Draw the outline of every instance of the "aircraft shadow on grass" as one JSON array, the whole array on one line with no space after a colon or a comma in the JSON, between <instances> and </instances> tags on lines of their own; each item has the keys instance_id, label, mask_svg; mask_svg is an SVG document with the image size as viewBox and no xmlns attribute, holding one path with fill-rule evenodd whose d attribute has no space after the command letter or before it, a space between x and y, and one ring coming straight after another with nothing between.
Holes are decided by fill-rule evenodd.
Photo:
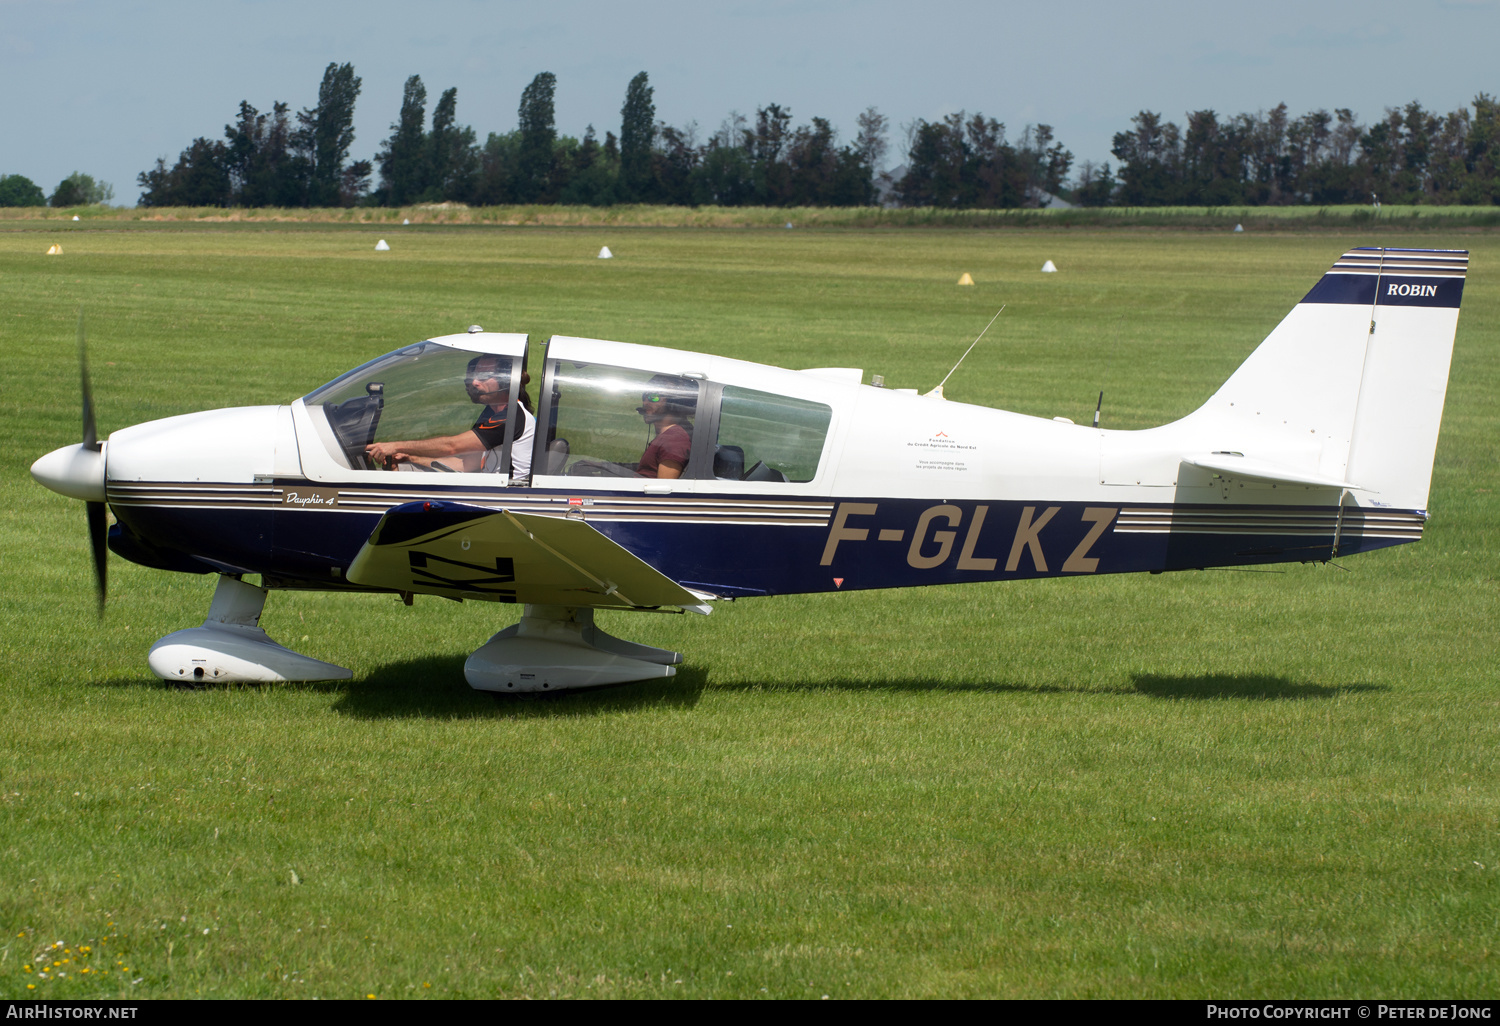
<instances>
[{"instance_id":1,"label":"aircraft shadow on grass","mask_svg":"<svg viewBox=\"0 0 1500 1026\"><path fill-rule=\"evenodd\" d=\"M248 684L232 682L189 684L143 677L119 677L97 682L95 686L106 688L157 688L189 694L269 687L328 695L333 698L332 710L358 719L514 719L596 715L604 713L661 708L690 708L696 705L706 684L707 671L683 666L673 678L578 691L531 695L496 695L471 689L465 684L463 674L464 655L426 657L387 664L356 680Z\"/></svg>"},{"instance_id":2,"label":"aircraft shadow on grass","mask_svg":"<svg viewBox=\"0 0 1500 1026\"><path fill-rule=\"evenodd\" d=\"M902 693L1082 693L1103 694L1108 692L1101 688L1083 685L989 681L958 681L916 678L885 680L831 678L790 682L786 681L764 682L752 680L717 682L713 685L715 690L728 691L804 692L835 691Z\"/></svg>"},{"instance_id":3,"label":"aircraft shadow on grass","mask_svg":"<svg viewBox=\"0 0 1500 1026\"><path fill-rule=\"evenodd\" d=\"M1234 674L1223 673L1178 675L1138 674L1132 676L1132 685L1137 692L1157 698L1180 699L1209 699L1292 700L1329 699L1348 694L1389 690L1383 685L1358 683L1341 685L1325 685L1293 681L1285 677L1262 674Z\"/></svg>"},{"instance_id":4,"label":"aircraft shadow on grass","mask_svg":"<svg viewBox=\"0 0 1500 1026\"><path fill-rule=\"evenodd\" d=\"M1343 694L1387 690L1383 685L1357 684L1331 686L1297 682L1284 677L1268 675L1228 674L1177 675L1138 674L1131 677L1132 692L1159 698L1285 700L1328 699ZM897 680L833 679L792 683L763 683L752 681L715 682L714 689L728 691L816 691L820 690L913 693L976 693L1087 694L1104 696L1130 693L1085 682L1071 683L1029 683L1002 681L959 682L918 678Z\"/></svg>"},{"instance_id":5,"label":"aircraft shadow on grass","mask_svg":"<svg viewBox=\"0 0 1500 1026\"><path fill-rule=\"evenodd\" d=\"M680 667L676 677L576 692L490 697L462 685L463 655L429 657L387 664L359 680L287 683L274 686L334 695L333 710L360 719L432 718L443 719L496 718L541 718L590 715L639 709L696 707L708 683L709 673L700 667ZM1362 683L1328 685L1300 682L1273 674L1132 674L1130 692L1083 683L960 682L930 679L875 680L835 678L794 682L729 681L713 683L713 689L728 692L767 691L842 691L904 693L1140 694L1162 699L1287 701L1334 698L1343 695L1389 690L1385 685ZM239 688L248 685L227 683L187 687L169 682L155 682L155 686L187 691ZM140 687L142 678L119 678L98 683L103 687Z\"/></svg>"},{"instance_id":6,"label":"aircraft shadow on grass","mask_svg":"<svg viewBox=\"0 0 1500 1026\"><path fill-rule=\"evenodd\" d=\"M690 708L696 705L708 678L705 670L681 667L675 677L577 692L563 692L523 696L477 692L466 685L463 674L464 655L428 657L384 665L358 680L284 685L290 687L305 687L339 694L332 707L335 712L362 719L432 718L437 719L518 719L600 715L604 713L661 708Z\"/></svg>"}]
</instances>

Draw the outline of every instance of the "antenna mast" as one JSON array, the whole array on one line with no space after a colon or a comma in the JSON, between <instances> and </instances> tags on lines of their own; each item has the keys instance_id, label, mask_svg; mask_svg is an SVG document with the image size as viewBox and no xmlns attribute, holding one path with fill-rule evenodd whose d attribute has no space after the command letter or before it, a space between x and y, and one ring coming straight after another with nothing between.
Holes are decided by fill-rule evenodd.
<instances>
[{"instance_id":1,"label":"antenna mast","mask_svg":"<svg viewBox=\"0 0 1500 1026\"><path fill-rule=\"evenodd\" d=\"M943 387L947 381L958 368L1003 311L1008 304L1003 304L991 320L970 345L953 367L934 389L925 395L939 398L943 398Z\"/></svg>"},{"instance_id":2,"label":"antenna mast","mask_svg":"<svg viewBox=\"0 0 1500 1026\"><path fill-rule=\"evenodd\" d=\"M1105 375L1106 383L1111 371L1118 345L1119 329L1123 319L1123 314L1117 321ZM1101 387L1092 424L1096 430L1099 426L1102 407L1103 389Z\"/></svg>"}]
</instances>

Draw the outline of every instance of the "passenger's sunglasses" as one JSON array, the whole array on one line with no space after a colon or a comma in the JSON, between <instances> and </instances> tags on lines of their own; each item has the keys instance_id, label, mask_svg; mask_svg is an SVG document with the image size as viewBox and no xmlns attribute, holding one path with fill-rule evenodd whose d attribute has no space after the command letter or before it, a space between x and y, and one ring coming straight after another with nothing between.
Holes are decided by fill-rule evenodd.
<instances>
[{"instance_id":1,"label":"passenger's sunglasses","mask_svg":"<svg viewBox=\"0 0 1500 1026\"><path fill-rule=\"evenodd\" d=\"M663 401L666 397L663 393L643 393L642 398L643 402L651 402L651 403Z\"/></svg>"}]
</instances>

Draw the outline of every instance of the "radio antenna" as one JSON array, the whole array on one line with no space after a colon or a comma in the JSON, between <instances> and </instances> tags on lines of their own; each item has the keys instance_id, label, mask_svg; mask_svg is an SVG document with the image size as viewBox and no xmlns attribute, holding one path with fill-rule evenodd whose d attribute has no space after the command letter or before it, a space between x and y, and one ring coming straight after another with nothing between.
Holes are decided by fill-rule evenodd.
<instances>
[{"instance_id":1,"label":"radio antenna","mask_svg":"<svg viewBox=\"0 0 1500 1026\"><path fill-rule=\"evenodd\" d=\"M1107 384L1117 350L1120 325L1123 319L1123 314L1117 320L1109 358L1104 377ZM1102 407L1102 401L1104 392L1101 387L1092 424L1096 430L1099 426Z\"/></svg>"},{"instance_id":2,"label":"radio antenna","mask_svg":"<svg viewBox=\"0 0 1500 1026\"><path fill-rule=\"evenodd\" d=\"M1008 304L1003 304L991 320L979 334L956 363L934 389L925 395L939 398L943 398L943 387L946 382L958 368L1003 311Z\"/></svg>"}]
</instances>

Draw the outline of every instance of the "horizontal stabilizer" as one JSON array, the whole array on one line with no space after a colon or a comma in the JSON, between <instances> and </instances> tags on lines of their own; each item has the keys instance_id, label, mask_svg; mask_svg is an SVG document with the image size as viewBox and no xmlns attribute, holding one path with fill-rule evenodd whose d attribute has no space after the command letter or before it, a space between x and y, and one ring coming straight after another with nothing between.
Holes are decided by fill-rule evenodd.
<instances>
[{"instance_id":1,"label":"horizontal stabilizer","mask_svg":"<svg viewBox=\"0 0 1500 1026\"><path fill-rule=\"evenodd\" d=\"M1181 457L1182 462L1229 477L1296 485L1363 491L1367 490L1356 484L1303 471L1267 460L1253 458L1230 452L1216 452Z\"/></svg>"},{"instance_id":2,"label":"horizontal stabilizer","mask_svg":"<svg viewBox=\"0 0 1500 1026\"><path fill-rule=\"evenodd\" d=\"M500 510L456 502L434 501L405 503L387 511L348 569L345 579L360 586L482 600L534 604L623 609L674 606L705 613L711 610L701 599L583 521Z\"/></svg>"}]
</instances>

